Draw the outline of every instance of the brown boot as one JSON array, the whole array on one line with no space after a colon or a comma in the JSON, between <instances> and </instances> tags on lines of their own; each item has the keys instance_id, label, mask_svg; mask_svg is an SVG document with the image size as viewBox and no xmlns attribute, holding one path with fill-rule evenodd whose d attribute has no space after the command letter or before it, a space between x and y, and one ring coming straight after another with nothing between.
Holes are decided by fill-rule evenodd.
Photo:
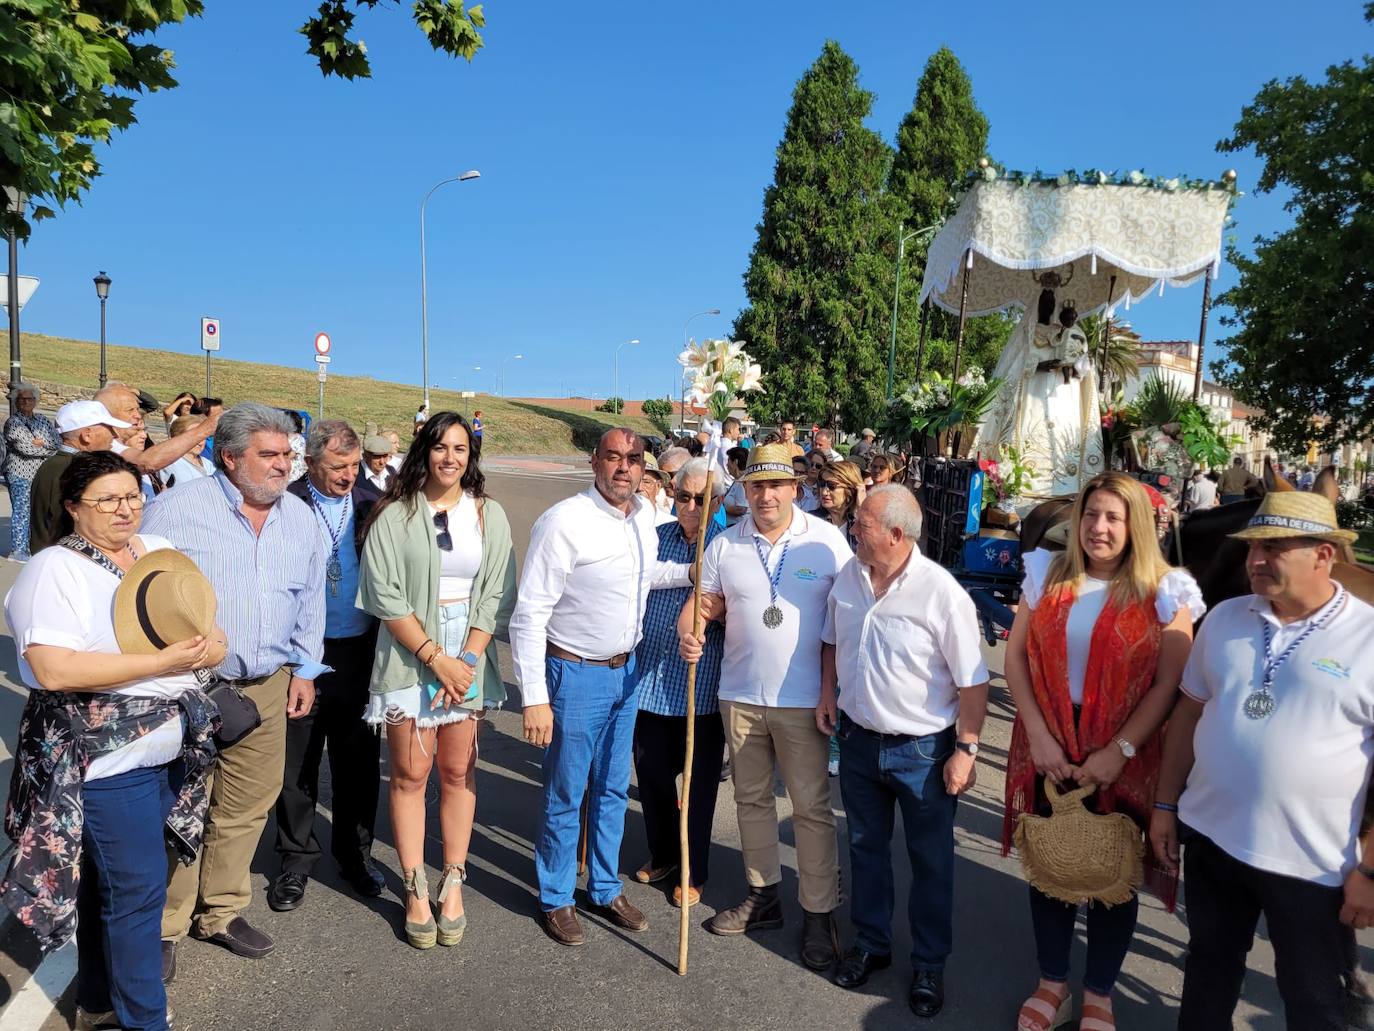
<instances>
[{"instance_id":1,"label":"brown boot","mask_svg":"<svg viewBox=\"0 0 1374 1031\"><path fill-rule=\"evenodd\" d=\"M742 934L747 931L781 927L784 921L777 886L771 885L759 888L751 887L748 896L739 905L716 914L707 924L707 930L711 933L725 936Z\"/></svg>"}]
</instances>

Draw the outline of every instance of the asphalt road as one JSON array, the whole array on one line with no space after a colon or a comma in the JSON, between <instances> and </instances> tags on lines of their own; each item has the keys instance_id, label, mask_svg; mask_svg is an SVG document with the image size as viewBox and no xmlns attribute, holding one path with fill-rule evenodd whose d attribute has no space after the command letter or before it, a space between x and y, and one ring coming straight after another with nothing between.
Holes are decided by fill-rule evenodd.
<instances>
[{"instance_id":1,"label":"asphalt road","mask_svg":"<svg viewBox=\"0 0 1374 1031\"><path fill-rule=\"evenodd\" d=\"M1036 974L1025 887L1016 861L999 855L1002 779L1012 714L1002 681L1001 647L987 652L995 689L977 787L960 804L957 833L956 943L946 974L947 1006L935 1022L918 1021L906 1005L908 936L903 903L910 883L899 829L894 854L898 893L894 968L877 974L859 992L844 992L802 966L795 955L800 926L789 805L779 785L777 802L783 819L785 928L744 938L722 939L706 934L702 925L716 910L738 902L743 886L732 792L723 784L715 820L710 880L691 920L689 974L676 975L678 913L658 887L642 887L628 878L645 857L643 828L633 787L622 858L628 896L650 916L649 931L630 935L586 914L587 945L569 950L548 940L537 924L531 845L540 807L540 754L520 740L518 709L497 713L483 732L480 749L479 800L465 899L470 925L461 947L417 952L404 944L399 874L383 798L374 853L386 872L389 891L383 898L364 902L352 897L327 858L321 861L300 910L273 914L263 901L268 879L276 873L271 824L253 865L255 898L247 916L277 939L277 951L264 961L247 961L192 939L180 949L178 979L171 992L176 1027L231 1031L475 1027L486 1029L720 1028L790 1029L813 1027L994 1029L1013 1028L1017 1006L1034 986ZM1142 906L1140 928L1119 987L1115 1011L1123 1029L1162 1029L1174 1026L1186 933L1183 921L1147 897ZM72 1017L70 947L38 963L26 934L11 923L0 927L0 1026L6 1031L67 1028ZM489 489L507 508L520 551L539 512L588 482L579 472L549 473L511 463L489 476ZM1272 954L1262 935L1256 942L1236 1027L1270 1031L1284 1027L1274 985ZM0 777L7 784L23 689L18 683L12 639L0 640ZM441 857L437 818L431 813L428 858L435 884ZM0 588L7 590L19 567L0 561ZM843 843L844 819L836 781L832 783ZM503 670L510 677L508 650L502 645ZM1074 960L1081 972L1081 937Z\"/></svg>"}]
</instances>

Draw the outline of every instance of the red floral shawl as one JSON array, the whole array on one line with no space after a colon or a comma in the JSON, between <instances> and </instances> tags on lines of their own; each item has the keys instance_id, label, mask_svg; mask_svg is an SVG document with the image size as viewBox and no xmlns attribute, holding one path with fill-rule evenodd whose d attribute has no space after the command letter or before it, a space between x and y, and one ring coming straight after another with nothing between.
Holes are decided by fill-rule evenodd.
<instances>
[{"instance_id":1,"label":"red floral shawl","mask_svg":"<svg viewBox=\"0 0 1374 1031\"><path fill-rule=\"evenodd\" d=\"M1078 764L1094 751L1109 745L1153 684L1163 629L1156 612L1154 594L1143 601L1121 605L1111 594L1093 629L1081 713L1076 727L1068 688L1067 623L1076 595L1072 585L1060 585L1047 589L1029 618L1027 652L1034 696L1046 723L1071 763ZM1145 833L1149 825L1162 751L1162 732L1157 732L1137 747L1137 755L1127 762L1119 779L1111 787L1101 789L1088 799L1091 808L1100 813L1125 812ZM1008 760L1002 854L1008 854L1020 815L1037 810L1037 782L1024 723L1017 715ZM1177 891L1177 879L1155 865L1150 854L1146 856L1146 885L1172 910Z\"/></svg>"}]
</instances>

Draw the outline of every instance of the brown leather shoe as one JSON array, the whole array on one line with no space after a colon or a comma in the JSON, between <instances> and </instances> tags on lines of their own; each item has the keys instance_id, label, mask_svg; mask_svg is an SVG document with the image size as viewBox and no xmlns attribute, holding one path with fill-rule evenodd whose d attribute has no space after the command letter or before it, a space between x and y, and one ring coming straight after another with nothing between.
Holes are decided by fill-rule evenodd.
<instances>
[{"instance_id":1,"label":"brown leather shoe","mask_svg":"<svg viewBox=\"0 0 1374 1031\"><path fill-rule=\"evenodd\" d=\"M542 912L542 923L549 936L558 943L567 946L579 946L584 944L585 936L573 906L565 906Z\"/></svg>"},{"instance_id":2,"label":"brown leather shoe","mask_svg":"<svg viewBox=\"0 0 1374 1031\"><path fill-rule=\"evenodd\" d=\"M649 927L647 917L636 907L628 901L622 893L606 906L592 905L593 911L604 916L620 928L634 932L644 931Z\"/></svg>"},{"instance_id":3,"label":"brown leather shoe","mask_svg":"<svg viewBox=\"0 0 1374 1031\"><path fill-rule=\"evenodd\" d=\"M699 904L701 897L701 893L698 887L693 885L689 885L688 894L688 906ZM676 908L681 908L682 904L682 899L681 884L674 886L672 894L672 903Z\"/></svg>"},{"instance_id":4,"label":"brown leather shoe","mask_svg":"<svg viewBox=\"0 0 1374 1031\"><path fill-rule=\"evenodd\" d=\"M657 883L673 875L679 869L675 863L661 867L654 867L652 858L633 874L639 883L648 884Z\"/></svg>"}]
</instances>

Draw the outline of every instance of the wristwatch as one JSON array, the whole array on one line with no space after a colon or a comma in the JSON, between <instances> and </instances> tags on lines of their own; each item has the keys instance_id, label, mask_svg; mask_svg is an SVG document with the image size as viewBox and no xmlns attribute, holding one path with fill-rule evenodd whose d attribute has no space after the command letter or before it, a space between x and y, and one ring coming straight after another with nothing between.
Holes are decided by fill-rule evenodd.
<instances>
[{"instance_id":1,"label":"wristwatch","mask_svg":"<svg viewBox=\"0 0 1374 1031\"><path fill-rule=\"evenodd\" d=\"M979 746L977 742L972 742L956 741L955 744L956 749L965 753L972 757L976 757L979 753Z\"/></svg>"},{"instance_id":2,"label":"wristwatch","mask_svg":"<svg viewBox=\"0 0 1374 1031\"><path fill-rule=\"evenodd\" d=\"M1129 741L1123 737L1117 737L1114 742L1119 748L1126 759L1129 760L1135 757L1137 753L1135 746Z\"/></svg>"},{"instance_id":3,"label":"wristwatch","mask_svg":"<svg viewBox=\"0 0 1374 1031\"><path fill-rule=\"evenodd\" d=\"M460 660L471 667L475 668L479 662L479 656L470 650L466 650L459 656Z\"/></svg>"}]
</instances>

